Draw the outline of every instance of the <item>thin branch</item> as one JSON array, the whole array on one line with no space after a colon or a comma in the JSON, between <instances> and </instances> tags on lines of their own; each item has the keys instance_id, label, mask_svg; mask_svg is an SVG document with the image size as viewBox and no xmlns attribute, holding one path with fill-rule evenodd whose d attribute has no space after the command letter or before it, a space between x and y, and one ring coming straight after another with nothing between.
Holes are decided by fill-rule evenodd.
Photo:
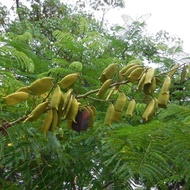
<instances>
[{"instance_id":1,"label":"thin branch","mask_svg":"<svg viewBox=\"0 0 190 190\"><path fill-rule=\"evenodd\" d=\"M92 90L84 94L76 96L77 99L84 98L86 98L90 95L98 92L100 90L98 89L94 89L96 90ZM118 82L111 84L109 88L111 88L115 86L128 83L128 81L120 81L122 82Z\"/></svg>"},{"instance_id":2,"label":"thin branch","mask_svg":"<svg viewBox=\"0 0 190 190\"><path fill-rule=\"evenodd\" d=\"M9 122L4 119L2 119L2 125L0 125L0 131L2 131L3 135L6 135L7 133L7 131L6 131L8 128L13 126L14 125L15 125L20 122L25 120L28 116L24 116L12 122Z\"/></svg>"},{"instance_id":3,"label":"thin branch","mask_svg":"<svg viewBox=\"0 0 190 190\"><path fill-rule=\"evenodd\" d=\"M95 98L88 96L86 98L96 101L103 102L112 102L112 100L104 100Z\"/></svg>"},{"instance_id":4,"label":"thin branch","mask_svg":"<svg viewBox=\"0 0 190 190\"><path fill-rule=\"evenodd\" d=\"M20 13L20 12L19 8L20 10L19 0L16 0L16 8L18 16L20 21L22 21L22 17Z\"/></svg>"},{"instance_id":5,"label":"thin branch","mask_svg":"<svg viewBox=\"0 0 190 190\"><path fill-rule=\"evenodd\" d=\"M165 72L163 72L155 76L158 76L166 74L169 72L173 71L177 69L178 69L186 64L187 63L184 63L175 68Z\"/></svg>"}]
</instances>

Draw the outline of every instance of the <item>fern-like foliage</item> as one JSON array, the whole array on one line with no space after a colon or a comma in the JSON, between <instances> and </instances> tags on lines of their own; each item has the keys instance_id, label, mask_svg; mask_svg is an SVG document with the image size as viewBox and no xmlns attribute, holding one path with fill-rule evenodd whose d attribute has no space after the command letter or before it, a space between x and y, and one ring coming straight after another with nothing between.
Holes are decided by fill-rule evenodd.
<instances>
[{"instance_id":1,"label":"fern-like foliage","mask_svg":"<svg viewBox=\"0 0 190 190\"><path fill-rule=\"evenodd\" d=\"M168 189L169 184L179 182L185 179L187 188L190 184L189 176L190 177L189 167L190 161L188 157L190 153L190 141L189 143L190 132L189 128L185 125L181 126L182 125L178 123L166 124L156 121L149 124L136 126L134 127L128 126L112 130L110 137L105 139L103 147L104 156L106 160L104 163L106 167L111 167L116 178L117 178L123 181L128 181L132 179L133 183L140 184L148 189L155 187L163 189ZM185 170L185 173L181 172Z\"/></svg>"},{"instance_id":2,"label":"fern-like foliage","mask_svg":"<svg viewBox=\"0 0 190 190\"><path fill-rule=\"evenodd\" d=\"M3 67L10 68L16 68L17 66L13 65L16 63L18 64L18 69L19 67L22 71L23 70L30 72L33 72L34 70L34 64L32 60L32 59L22 52L18 51L15 49L11 47L7 46L4 46L0 48L0 53L2 58L3 56L11 58L12 60L11 62L7 62L8 60L5 62L2 61L1 63Z\"/></svg>"},{"instance_id":3,"label":"fern-like foliage","mask_svg":"<svg viewBox=\"0 0 190 190\"><path fill-rule=\"evenodd\" d=\"M188 122L190 114L190 106L182 106L175 104L169 104L169 105L167 109L168 110L163 110L163 109L158 113L159 119L166 121L166 120L171 119L176 119L180 121Z\"/></svg>"},{"instance_id":4,"label":"fern-like foliage","mask_svg":"<svg viewBox=\"0 0 190 190\"><path fill-rule=\"evenodd\" d=\"M45 189L48 187L62 189L63 187L63 182L67 175L69 171L64 170L69 163L71 159L69 155L64 151L64 147L62 147L57 139L53 134L49 134L48 138L48 142L43 139L37 129L31 128L30 127L26 129L18 125L8 129L6 137L1 138L1 149L3 148L0 161L0 172L3 179L7 178L6 183L3 187L10 190L13 185L17 187L17 189L30 188ZM20 186L19 182L20 180Z\"/></svg>"}]
</instances>

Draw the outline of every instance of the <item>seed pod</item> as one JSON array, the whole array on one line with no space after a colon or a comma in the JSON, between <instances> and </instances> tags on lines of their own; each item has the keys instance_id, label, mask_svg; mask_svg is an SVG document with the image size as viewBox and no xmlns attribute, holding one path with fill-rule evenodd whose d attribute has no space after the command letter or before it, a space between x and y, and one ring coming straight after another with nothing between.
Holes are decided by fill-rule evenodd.
<instances>
[{"instance_id":1,"label":"seed pod","mask_svg":"<svg viewBox=\"0 0 190 190\"><path fill-rule=\"evenodd\" d=\"M58 111L57 109L58 113L58 126L59 126L61 122L61 118L63 117L63 112L62 108L64 103L64 97L63 93L61 93L61 97L60 102L58 106Z\"/></svg>"},{"instance_id":2,"label":"seed pod","mask_svg":"<svg viewBox=\"0 0 190 190\"><path fill-rule=\"evenodd\" d=\"M132 99L129 103L129 104L126 111L126 115L128 116L132 116L135 108L136 107L136 103L135 99Z\"/></svg>"},{"instance_id":3,"label":"seed pod","mask_svg":"<svg viewBox=\"0 0 190 190\"><path fill-rule=\"evenodd\" d=\"M69 89L64 95L63 93L63 98L64 100L62 108L62 110L65 110L66 107L71 97L71 96L73 89Z\"/></svg>"},{"instance_id":4,"label":"seed pod","mask_svg":"<svg viewBox=\"0 0 190 190\"><path fill-rule=\"evenodd\" d=\"M72 102L73 98L73 95L71 95L69 100L64 110L63 111L63 116L65 119L71 107Z\"/></svg>"},{"instance_id":5,"label":"seed pod","mask_svg":"<svg viewBox=\"0 0 190 190\"><path fill-rule=\"evenodd\" d=\"M169 99L169 90L168 92L163 94L162 92L159 93L158 98L158 107L163 108L165 108L166 110Z\"/></svg>"},{"instance_id":6,"label":"seed pod","mask_svg":"<svg viewBox=\"0 0 190 190\"><path fill-rule=\"evenodd\" d=\"M53 84L52 81L53 83L53 78L49 77L44 77L40 79L38 79L31 84L28 88L31 90L34 95L39 95L43 94L51 88Z\"/></svg>"},{"instance_id":7,"label":"seed pod","mask_svg":"<svg viewBox=\"0 0 190 190\"><path fill-rule=\"evenodd\" d=\"M110 104L107 110L104 122L104 124L111 126L113 120L114 110L115 112L114 108L114 105L112 104Z\"/></svg>"},{"instance_id":8,"label":"seed pod","mask_svg":"<svg viewBox=\"0 0 190 190\"><path fill-rule=\"evenodd\" d=\"M142 118L146 121L150 121L157 110L156 105L156 100L153 98L147 105L143 113Z\"/></svg>"},{"instance_id":9,"label":"seed pod","mask_svg":"<svg viewBox=\"0 0 190 190\"><path fill-rule=\"evenodd\" d=\"M181 73L181 77L180 81L182 84L185 80L187 72L186 65L184 65Z\"/></svg>"},{"instance_id":10,"label":"seed pod","mask_svg":"<svg viewBox=\"0 0 190 190\"><path fill-rule=\"evenodd\" d=\"M107 79L105 74L102 73L100 77L98 79L102 82L104 83Z\"/></svg>"},{"instance_id":11,"label":"seed pod","mask_svg":"<svg viewBox=\"0 0 190 190\"><path fill-rule=\"evenodd\" d=\"M157 78L153 77L151 83L149 83L144 85L144 89L143 89L145 94L148 95L152 95L154 92L156 88L156 79Z\"/></svg>"},{"instance_id":12,"label":"seed pod","mask_svg":"<svg viewBox=\"0 0 190 190\"><path fill-rule=\"evenodd\" d=\"M122 116L122 112L120 111L116 111L115 109L113 116L113 121L119 122L120 121Z\"/></svg>"},{"instance_id":13,"label":"seed pod","mask_svg":"<svg viewBox=\"0 0 190 190\"><path fill-rule=\"evenodd\" d=\"M19 88L16 92L25 92L30 94L31 92L31 90L27 87L29 86L27 86Z\"/></svg>"},{"instance_id":14,"label":"seed pod","mask_svg":"<svg viewBox=\"0 0 190 190\"><path fill-rule=\"evenodd\" d=\"M62 110L64 103L64 98L65 98L63 94L64 93L61 93L61 97L58 107L58 114L62 115L63 114L63 110Z\"/></svg>"},{"instance_id":15,"label":"seed pod","mask_svg":"<svg viewBox=\"0 0 190 190\"><path fill-rule=\"evenodd\" d=\"M149 68L147 72L146 73L144 84L148 84L151 83L152 79L154 76L155 69L153 68Z\"/></svg>"},{"instance_id":16,"label":"seed pod","mask_svg":"<svg viewBox=\"0 0 190 190\"><path fill-rule=\"evenodd\" d=\"M114 105L114 109L117 111L122 112L125 106L127 99L126 95L122 92L121 92L118 97Z\"/></svg>"},{"instance_id":17,"label":"seed pod","mask_svg":"<svg viewBox=\"0 0 190 190\"><path fill-rule=\"evenodd\" d=\"M75 122L72 122L72 129L78 132L82 131L86 131L88 129L90 117L89 111L86 109L82 109L84 110L79 110L75 119L76 120L76 124ZM70 119L69 121L71 121Z\"/></svg>"},{"instance_id":18,"label":"seed pod","mask_svg":"<svg viewBox=\"0 0 190 190\"><path fill-rule=\"evenodd\" d=\"M104 70L99 78L101 81L102 82L104 82L108 79L112 79L114 75L118 69L118 64L114 63L111 64Z\"/></svg>"},{"instance_id":19,"label":"seed pod","mask_svg":"<svg viewBox=\"0 0 190 190\"><path fill-rule=\"evenodd\" d=\"M171 78L175 73L179 67L179 64L177 64L173 66L168 73L167 76Z\"/></svg>"},{"instance_id":20,"label":"seed pod","mask_svg":"<svg viewBox=\"0 0 190 190\"><path fill-rule=\"evenodd\" d=\"M56 128L58 125L58 113L56 109L52 109L53 113L53 117L51 125L49 130L53 133L55 133Z\"/></svg>"},{"instance_id":21,"label":"seed pod","mask_svg":"<svg viewBox=\"0 0 190 190\"><path fill-rule=\"evenodd\" d=\"M5 99L6 103L9 105L14 105L21 102L29 99L29 94L25 92L17 92L13 93L5 97L2 98Z\"/></svg>"},{"instance_id":22,"label":"seed pod","mask_svg":"<svg viewBox=\"0 0 190 190\"><path fill-rule=\"evenodd\" d=\"M171 83L171 78L168 76L167 75L162 86L161 91L162 94L168 93Z\"/></svg>"},{"instance_id":23,"label":"seed pod","mask_svg":"<svg viewBox=\"0 0 190 190\"><path fill-rule=\"evenodd\" d=\"M106 98L106 100L109 100L110 96L111 97L115 90L115 86L113 87L112 87L108 94Z\"/></svg>"},{"instance_id":24,"label":"seed pod","mask_svg":"<svg viewBox=\"0 0 190 190\"><path fill-rule=\"evenodd\" d=\"M131 63L129 64L128 64L120 70L120 73L123 74L133 66L135 65L139 65L135 63Z\"/></svg>"},{"instance_id":25,"label":"seed pod","mask_svg":"<svg viewBox=\"0 0 190 190\"><path fill-rule=\"evenodd\" d=\"M190 78L190 64L188 64L188 78Z\"/></svg>"},{"instance_id":26,"label":"seed pod","mask_svg":"<svg viewBox=\"0 0 190 190\"><path fill-rule=\"evenodd\" d=\"M71 105L69 110L66 116L65 116L67 120L72 120L70 121L76 122L75 119L78 112L79 106L80 104L74 96L71 101Z\"/></svg>"},{"instance_id":27,"label":"seed pod","mask_svg":"<svg viewBox=\"0 0 190 190\"><path fill-rule=\"evenodd\" d=\"M141 77L139 81L138 82L136 89L137 91L141 91L144 85L144 81L145 79L146 73L144 72Z\"/></svg>"},{"instance_id":28,"label":"seed pod","mask_svg":"<svg viewBox=\"0 0 190 190\"><path fill-rule=\"evenodd\" d=\"M97 94L96 95L100 97L98 98L103 98L103 97L109 88L113 81L112 79L109 79L105 81L100 88Z\"/></svg>"},{"instance_id":29,"label":"seed pod","mask_svg":"<svg viewBox=\"0 0 190 190\"><path fill-rule=\"evenodd\" d=\"M48 105L48 102L43 102L41 103L34 108L34 109L30 114L24 121L24 123L27 121L34 121L38 119L44 112L46 109Z\"/></svg>"},{"instance_id":30,"label":"seed pod","mask_svg":"<svg viewBox=\"0 0 190 190\"><path fill-rule=\"evenodd\" d=\"M134 69L127 78L131 83L132 83L138 80L139 78L142 74L142 72L145 70L141 67L137 67L139 68Z\"/></svg>"},{"instance_id":31,"label":"seed pod","mask_svg":"<svg viewBox=\"0 0 190 190\"><path fill-rule=\"evenodd\" d=\"M89 106L86 106L86 108L89 112L90 116L89 121L89 125L87 126L92 127L93 127L95 118L95 114L93 109Z\"/></svg>"},{"instance_id":32,"label":"seed pod","mask_svg":"<svg viewBox=\"0 0 190 190\"><path fill-rule=\"evenodd\" d=\"M57 111L62 97L62 93L59 86L58 85L55 89L53 94L51 98L50 105L51 108L55 108Z\"/></svg>"},{"instance_id":33,"label":"seed pod","mask_svg":"<svg viewBox=\"0 0 190 190\"><path fill-rule=\"evenodd\" d=\"M138 68L143 68L141 67L143 66L139 65L136 64L132 66L122 75L127 79L134 70Z\"/></svg>"},{"instance_id":34,"label":"seed pod","mask_svg":"<svg viewBox=\"0 0 190 190\"><path fill-rule=\"evenodd\" d=\"M78 79L80 75L79 73L73 73L71 74L66 75L61 81L58 82L58 83L62 89L65 89L71 87Z\"/></svg>"},{"instance_id":35,"label":"seed pod","mask_svg":"<svg viewBox=\"0 0 190 190\"><path fill-rule=\"evenodd\" d=\"M46 135L51 126L53 118L53 112L51 108L50 110L48 110L47 114L41 127L42 132L44 133L44 136L46 139Z\"/></svg>"}]
</instances>

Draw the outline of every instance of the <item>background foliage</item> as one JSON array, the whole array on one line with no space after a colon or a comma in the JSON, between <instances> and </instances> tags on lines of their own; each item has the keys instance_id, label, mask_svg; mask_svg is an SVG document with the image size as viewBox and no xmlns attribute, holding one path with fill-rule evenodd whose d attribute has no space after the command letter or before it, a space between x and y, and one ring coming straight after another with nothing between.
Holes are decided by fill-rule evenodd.
<instances>
[{"instance_id":1,"label":"background foliage","mask_svg":"<svg viewBox=\"0 0 190 190\"><path fill-rule=\"evenodd\" d=\"M67 128L65 120L60 127L56 132L56 136L49 132L46 141L39 129L43 119L30 123L23 123L18 119L31 112L34 107L34 100L8 107L2 97L14 92L19 88L28 85L35 80L44 76L50 76L58 80L75 70L69 65L76 60L83 64L81 80L75 85L75 91L79 94L83 94L100 87L101 83L98 78L103 70L111 63L118 63L121 68L133 59L142 59L142 64L147 66L154 65L158 76L162 79L174 64L188 65L189 58L182 48L182 42L179 38L170 36L166 31L160 31L154 36L149 36L146 32L146 19L145 15L134 21L126 17L124 26L116 26L108 27L103 19L97 21L93 15L82 11L87 1L77 1L76 7L61 3L57 0L29 1L29 6L17 0L11 10L1 5L0 10L1 38L0 55L0 115L3 126L6 122L12 125L7 130L7 136L0 132L0 188L5 189L109 189L132 189L138 184L140 189L149 189L153 186L157 189L179 189L183 187L189 190L190 184L190 147L189 116L190 112L189 101L189 81L188 72L185 79L181 79L182 66L180 67L172 79L170 103L167 109L159 109L152 122L148 123L142 123L141 115L145 105L142 99L142 93L134 91L132 86L123 86L122 89L130 98L134 97L139 101L134 116L130 118L123 116L120 123L114 123L111 128L103 124L105 115L108 105L107 101L96 101L92 99L80 100L95 106L97 114L95 123L93 128L89 128L87 132L78 133ZM124 6L123 1L103 1L99 4L95 1L90 1L90 6L97 11L105 13L108 9ZM11 11L15 14L14 20L9 15Z\"/></svg>"}]
</instances>

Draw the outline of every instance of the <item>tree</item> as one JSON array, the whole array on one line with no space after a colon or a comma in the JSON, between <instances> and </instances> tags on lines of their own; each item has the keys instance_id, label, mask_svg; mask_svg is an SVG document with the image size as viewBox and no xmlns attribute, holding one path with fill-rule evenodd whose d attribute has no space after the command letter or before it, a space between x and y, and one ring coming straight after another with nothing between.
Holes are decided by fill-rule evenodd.
<instances>
[{"instance_id":1,"label":"tree","mask_svg":"<svg viewBox=\"0 0 190 190\"><path fill-rule=\"evenodd\" d=\"M107 30L103 30L93 17L86 14L74 13L67 6L56 1L33 1L30 8L20 3L18 12L23 18L11 22L4 27L5 31L1 36L0 58L1 74L1 94L0 98L1 112L0 171L1 175L0 182L1 187L5 189L107 189L133 189L133 185L140 184L144 190L153 187L160 189L179 189L183 184L188 189L190 184L189 177L189 111L188 84L189 67L186 56L181 64L177 65L174 49L181 46L181 40L173 39L179 46L173 45L173 51L165 40L171 38L163 32L154 37L145 36L143 32L146 23L138 20L128 24L126 28L117 26L111 34ZM63 111L59 128L54 129L51 121L52 112L56 115L62 97ZM159 68L153 68L146 64L146 60L154 63L163 61L164 71ZM158 102L162 108L157 109L157 101L161 92L162 105ZM40 130L45 120L45 124L52 127L47 129L42 128L46 138ZM147 84L139 81L149 73ZM184 89L176 89L176 83L183 84ZM69 109L72 104L75 105L73 111ZM137 102L133 112L134 100ZM170 60L170 66L166 60ZM128 116L124 115L127 110ZM168 90L170 86L170 97ZM178 49L182 54L182 49ZM57 116L53 116L55 121Z\"/></svg>"}]
</instances>

